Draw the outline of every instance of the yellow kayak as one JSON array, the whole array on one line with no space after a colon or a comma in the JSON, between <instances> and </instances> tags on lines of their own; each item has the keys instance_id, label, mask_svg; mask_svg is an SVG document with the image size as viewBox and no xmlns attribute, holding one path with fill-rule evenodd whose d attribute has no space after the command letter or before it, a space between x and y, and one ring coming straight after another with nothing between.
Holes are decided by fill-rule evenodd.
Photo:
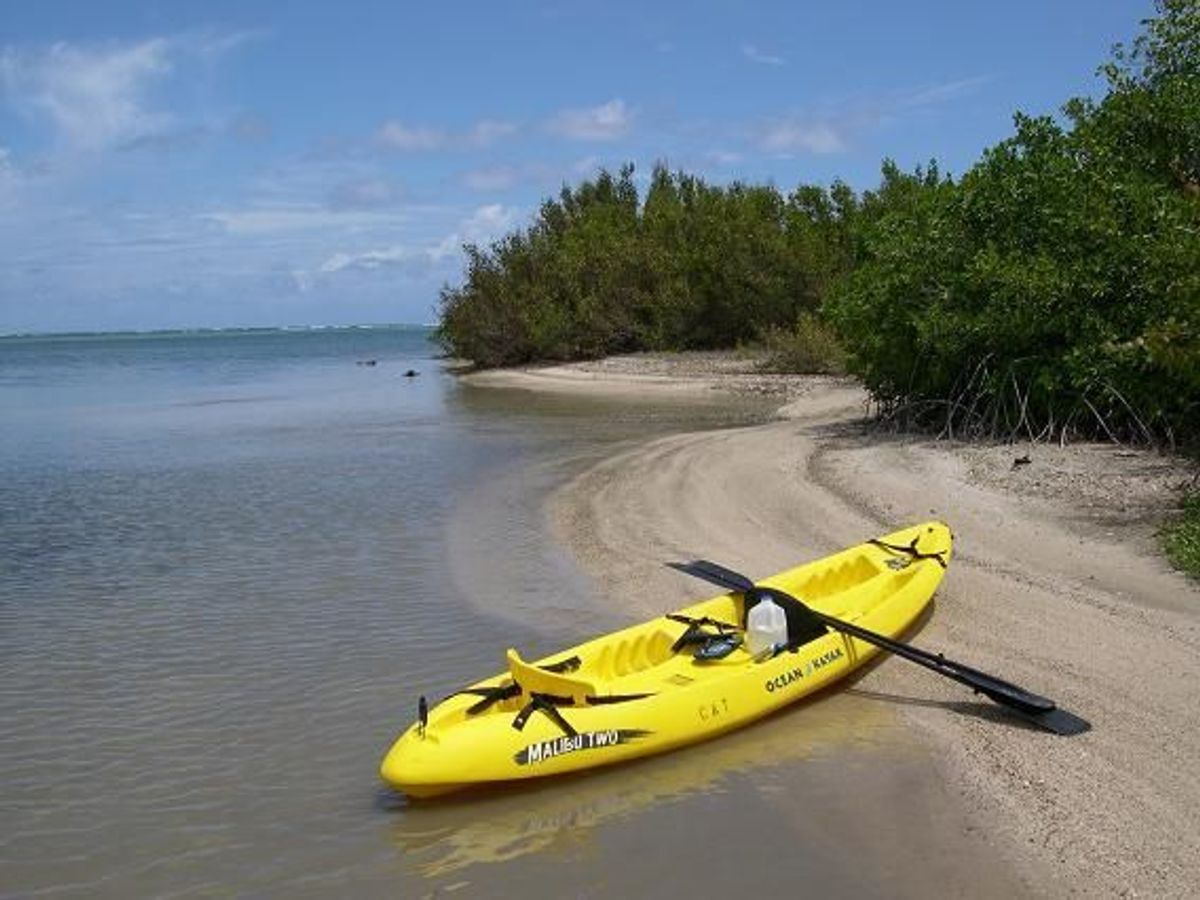
<instances>
[{"instance_id":1,"label":"yellow kayak","mask_svg":"<svg viewBox=\"0 0 1200 900\"><path fill-rule=\"evenodd\" d=\"M708 739L754 721L849 674L880 651L876 646L836 630L798 627L788 609L788 641L753 653L746 642L747 606L744 594L730 592L647 622L605 635L541 660L525 662L515 650L507 651L507 670L464 689L426 711L394 743L381 764L382 779L412 797L428 797L473 786L530 779L617 763ZM951 554L952 535L945 524L929 521L763 579L758 585L790 594L815 611L893 639L906 630L929 603L942 578Z\"/></svg>"}]
</instances>

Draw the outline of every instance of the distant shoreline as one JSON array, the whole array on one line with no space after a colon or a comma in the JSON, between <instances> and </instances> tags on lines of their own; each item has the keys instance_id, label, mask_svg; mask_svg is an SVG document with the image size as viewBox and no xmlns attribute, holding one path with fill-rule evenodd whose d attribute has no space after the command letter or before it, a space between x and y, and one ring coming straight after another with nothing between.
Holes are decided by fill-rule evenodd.
<instances>
[{"instance_id":1,"label":"distant shoreline","mask_svg":"<svg viewBox=\"0 0 1200 900\"><path fill-rule=\"evenodd\" d=\"M129 338L224 335L228 336L245 335L283 334L293 335L309 332L315 333L341 331L434 331L438 326L406 323L370 323L365 324L257 326L225 326L103 330L29 331L0 332L0 340L17 339L112 339Z\"/></svg>"},{"instance_id":2,"label":"distant shoreline","mask_svg":"<svg viewBox=\"0 0 1200 900\"><path fill-rule=\"evenodd\" d=\"M602 461L552 494L546 508L553 532L609 597L634 599L631 614L688 599L695 588L661 566L662 560L700 552L763 575L910 522L936 516L951 523L959 543L932 617L915 640L1049 695L1096 726L1088 735L1067 740L1035 732L973 704L970 694L897 661L877 666L850 689L897 708L939 760L948 781L994 847L1017 867L1035 895L1067 892L1187 894L1200 878L1200 748L1179 736L1200 731L1200 709L1190 687L1200 681L1200 589L1170 568L1156 550L1154 532L1176 482L1188 473L1184 461L1105 445L965 445L888 435L864 429L865 393L850 379L759 375L751 360L731 353L635 355L577 364L467 374L465 381L480 386L633 399L648 393L679 397L714 391L779 398L778 420L761 426L659 437Z\"/></svg>"}]
</instances>

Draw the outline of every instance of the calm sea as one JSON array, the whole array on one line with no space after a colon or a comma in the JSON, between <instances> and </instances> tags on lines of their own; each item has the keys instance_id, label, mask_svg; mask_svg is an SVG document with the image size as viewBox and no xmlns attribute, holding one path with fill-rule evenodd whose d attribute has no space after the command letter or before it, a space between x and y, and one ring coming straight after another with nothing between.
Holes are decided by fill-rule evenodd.
<instances>
[{"instance_id":1,"label":"calm sea","mask_svg":"<svg viewBox=\"0 0 1200 900\"><path fill-rule=\"evenodd\" d=\"M375 774L382 752L412 718L417 695L439 696L497 669L507 645L537 656L619 623L546 535L540 509L545 492L618 443L662 431L733 424L762 413L717 403L617 405L465 387L443 369L425 328L372 328L0 338L0 894L6 896L421 895L462 890L472 896L668 895L793 886L797 861L826 888L885 896L922 892L933 876L913 876L894 843L885 843L876 868L844 864L862 855L860 814L884 826L906 823L903 758L881 771L874 763L898 728L871 703L816 704L740 735L646 763L552 785L421 807L381 787ZM837 773L853 773L853 812ZM949 872L942 847L924 871ZM802 816L785 794L805 791ZM878 866L904 877L880 884Z\"/></svg>"}]
</instances>

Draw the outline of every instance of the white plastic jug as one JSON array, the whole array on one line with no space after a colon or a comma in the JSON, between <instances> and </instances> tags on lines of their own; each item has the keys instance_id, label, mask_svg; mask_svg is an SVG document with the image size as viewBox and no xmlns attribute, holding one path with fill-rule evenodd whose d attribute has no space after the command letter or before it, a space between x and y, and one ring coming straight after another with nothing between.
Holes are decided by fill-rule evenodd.
<instances>
[{"instance_id":1,"label":"white plastic jug","mask_svg":"<svg viewBox=\"0 0 1200 900\"><path fill-rule=\"evenodd\" d=\"M786 615L783 608L768 598L763 599L749 610L747 624L747 650L752 655L756 655L778 644L786 644L788 637Z\"/></svg>"}]
</instances>

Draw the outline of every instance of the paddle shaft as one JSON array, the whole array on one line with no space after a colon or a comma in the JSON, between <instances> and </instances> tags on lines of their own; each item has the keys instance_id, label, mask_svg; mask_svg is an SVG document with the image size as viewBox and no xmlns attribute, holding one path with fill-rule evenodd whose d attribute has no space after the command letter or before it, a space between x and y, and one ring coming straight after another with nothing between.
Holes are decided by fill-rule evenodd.
<instances>
[{"instance_id":1,"label":"paddle shaft","mask_svg":"<svg viewBox=\"0 0 1200 900\"><path fill-rule=\"evenodd\" d=\"M791 595L776 588L757 586L746 576L706 560L697 560L684 564L670 564L674 568L736 593L773 595L785 604L795 604L822 624L881 648L973 689L998 703L1031 714L1045 713L1057 709L1053 701L1030 692L1016 685L966 665L909 645L813 609Z\"/></svg>"},{"instance_id":2,"label":"paddle shaft","mask_svg":"<svg viewBox=\"0 0 1200 900\"><path fill-rule=\"evenodd\" d=\"M971 688L987 696L995 702L1033 713L1049 711L1056 707L1053 701L1030 692L1018 686L961 663L895 640L809 608L813 615L824 624L838 631L879 647Z\"/></svg>"}]
</instances>

